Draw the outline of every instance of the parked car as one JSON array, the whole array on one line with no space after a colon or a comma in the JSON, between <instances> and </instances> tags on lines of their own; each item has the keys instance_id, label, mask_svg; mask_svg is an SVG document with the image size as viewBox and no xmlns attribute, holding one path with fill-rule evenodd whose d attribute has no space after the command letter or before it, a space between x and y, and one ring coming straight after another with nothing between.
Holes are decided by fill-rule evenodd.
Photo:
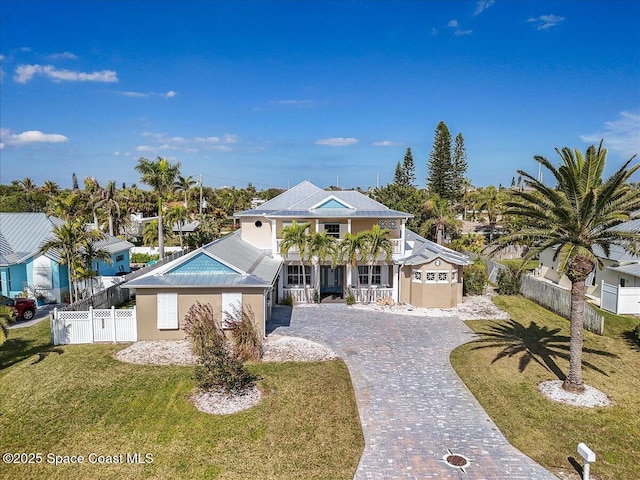
<instances>
[{"instance_id":1,"label":"parked car","mask_svg":"<svg viewBox=\"0 0 640 480\"><path fill-rule=\"evenodd\" d=\"M12 307L16 313L17 318L24 320L30 320L34 317L36 310L36 304L35 300L27 298L11 298L0 294L0 305L6 305Z\"/></svg>"}]
</instances>

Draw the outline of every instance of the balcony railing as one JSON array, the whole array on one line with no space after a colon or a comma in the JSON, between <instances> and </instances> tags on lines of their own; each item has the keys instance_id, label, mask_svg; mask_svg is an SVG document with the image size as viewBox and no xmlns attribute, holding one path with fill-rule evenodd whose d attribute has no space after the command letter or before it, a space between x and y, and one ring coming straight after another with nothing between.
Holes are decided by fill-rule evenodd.
<instances>
[{"instance_id":1,"label":"balcony railing","mask_svg":"<svg viewBox=\"0 0 640 480\"><path fill-rule=\"evenodd\" d=\"M376 302L378 299L391 298L393 294L393 288L389 287L379 287L374 285L371 289L369 299L370 302ZM303 287L284 287L284 297L291 296L295 303L305 303L306 301ZM351 288L357 303L366 303L367 293L367 286L363 286L359 288ZM314 288L310 286L307 286L308 295L311 302L313 300Z\"/></svg>"},{"instance_id":2,"label":"balcony railing","mask_svg":"<svg viewBox=\"0 0 640 480\"><path fill-rule=\"evenodd\" d=\"M390 239L392 244L392 254L396 255L397 254L401 254L402 252L403 239ZM276 245L277 253L280 253L280 249L283 239L276 239ZM299 254L298 249L294 246L289 250L289 254ZM340 243L341 239L335 239ZM385 256L381 253L381 257Z\"/></svg>"}]
</instances>

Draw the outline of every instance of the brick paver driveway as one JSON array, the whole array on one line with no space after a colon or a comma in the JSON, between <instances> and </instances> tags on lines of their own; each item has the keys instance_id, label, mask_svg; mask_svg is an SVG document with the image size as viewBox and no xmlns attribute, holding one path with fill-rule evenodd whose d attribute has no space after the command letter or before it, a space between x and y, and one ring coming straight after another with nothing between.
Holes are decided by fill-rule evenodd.
<instances>
[{"instance_id":1,"label":"brick paver driveway","mask_svg":"<svg viewBox=\"0 0 640 480\"><path fill-rule=\"evenodd\" d=\"M297 336L316 341L333 349L347 364L353 381L366 444L355 479L429 479L510 480L557 479L553 475L509 444L451 367L448 354L457 346L474 338L473 332L461 321L455 318L423 318L352 309L341 304L320 306L276 307L269 329L278 334ZM469 458L469 464L463 469L447 465L442 458L450 452Z\"/></svg>"}]
</instances>

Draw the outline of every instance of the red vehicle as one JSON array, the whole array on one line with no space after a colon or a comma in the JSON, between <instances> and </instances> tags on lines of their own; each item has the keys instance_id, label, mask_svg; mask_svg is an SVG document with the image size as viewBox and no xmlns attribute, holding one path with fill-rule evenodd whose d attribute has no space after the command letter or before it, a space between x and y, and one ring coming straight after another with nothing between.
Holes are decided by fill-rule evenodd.
<instances>
[{"instance_id":1,"label":"red vehicle","mask_svg":"<svg viewBox=\"0 0 640 480\"><path fill-rule=\"evenodd\" d=\"M4 295L0 295L0 305L6 305L12 307L16 313L17 318L24 320L30 320L34 317L36 310L36 304L35 300L26 298L15 298L13 299Z\"/></svg>"}]
</instances>

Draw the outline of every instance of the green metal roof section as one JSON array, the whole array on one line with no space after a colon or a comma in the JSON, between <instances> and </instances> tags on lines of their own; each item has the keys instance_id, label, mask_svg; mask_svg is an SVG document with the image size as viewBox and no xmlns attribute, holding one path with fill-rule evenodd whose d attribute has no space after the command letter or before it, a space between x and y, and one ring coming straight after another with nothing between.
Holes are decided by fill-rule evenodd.
<instances>
[{"instance_id":1,"label":"green metal roof section","mask_svg":"<svg viewBox=\"0 0 640 480\"><path fill-rule=\"evenodd\" d=\"M170 275L214 275L237 274L238 272L221 262L204 253L200 253L187 261L170 270L165 274Z\"/></svg>"}]
</instances>

